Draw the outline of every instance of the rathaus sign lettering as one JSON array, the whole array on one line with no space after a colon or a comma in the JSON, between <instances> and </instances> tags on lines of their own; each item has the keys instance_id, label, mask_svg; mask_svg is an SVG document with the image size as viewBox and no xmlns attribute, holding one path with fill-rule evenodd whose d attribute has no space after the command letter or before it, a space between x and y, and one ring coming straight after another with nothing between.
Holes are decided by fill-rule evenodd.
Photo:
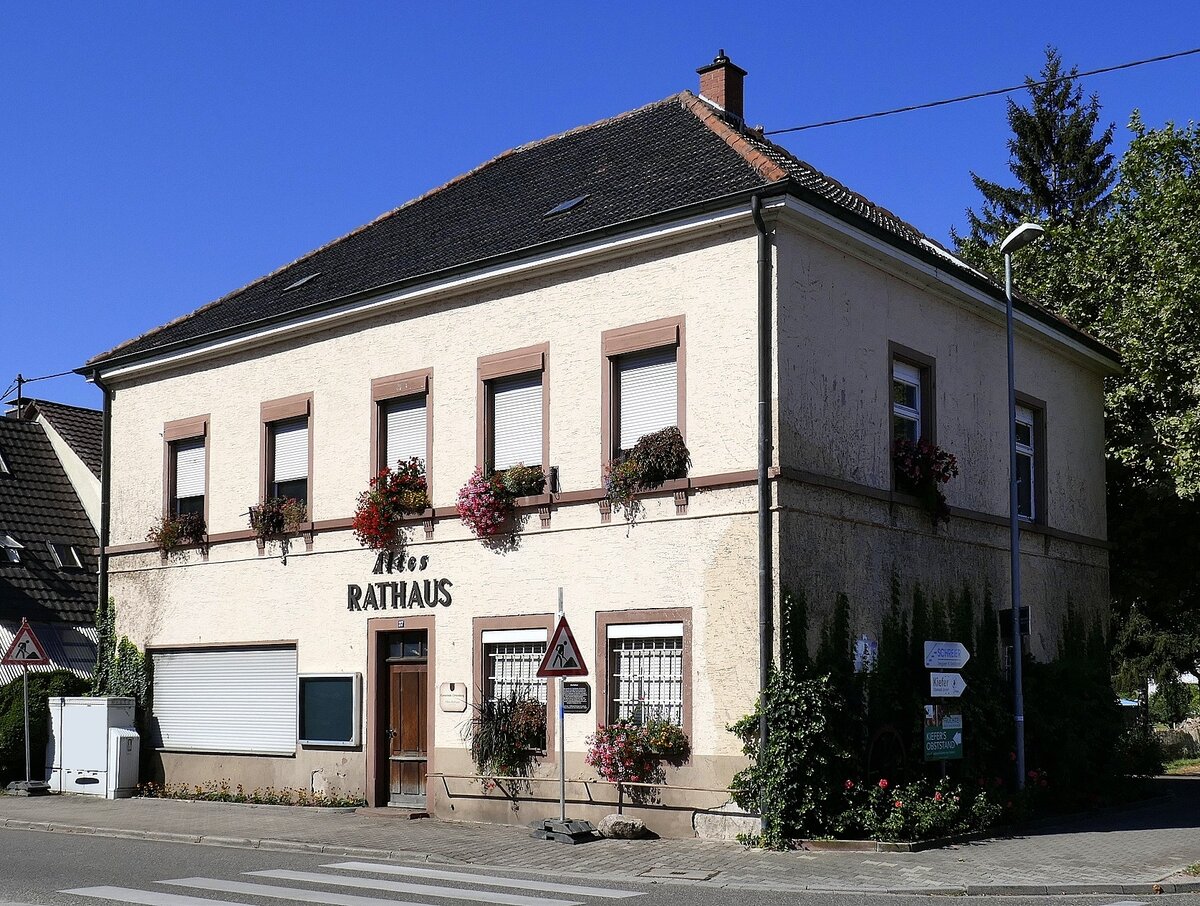
<instances>
[{"instance_id":1,"label":"rathaus sign lettering","mask_svg":"<svg viewBox=\"0 0 1200 906\"><path fill-rule=\"evenodd\" d=\"M433 608L439 605L448 606L452 603L451 588L453 584L449 578L413 578L358 584L348 584L347 589L347 610L353 611L425 608ZM423 572L427 568L429 557L406 557L402 554L379 552L372 573L376 575Z\"/></svg>"}]
</instances>

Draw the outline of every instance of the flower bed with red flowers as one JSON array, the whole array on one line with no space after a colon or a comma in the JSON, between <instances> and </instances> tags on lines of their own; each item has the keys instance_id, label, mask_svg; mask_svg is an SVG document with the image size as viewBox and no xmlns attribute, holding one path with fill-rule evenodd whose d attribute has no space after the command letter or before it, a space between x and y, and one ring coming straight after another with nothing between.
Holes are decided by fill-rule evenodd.
<instances>
[{"instance_id":1,"label":"flower bed with red flowers","mask_svg":"<svg viewBox=\"0 0 1200 906\"><path fill-rule=\"evenodd\" d=\"M369 489L360 494L353 522L353 532L363 546L376 551L395 551L404 545L401 530L404 518L423 512L429 505L424 464L418 456L404 462L399 462L395 470L385 467L371 480Z\"/></svg>"},{"instance_id":2,"label":"flower bed with red flowers","mask_svg":"<svg viewBox=\"0 0 1200 906\"><path fill-rule=\"evenodd\" d=\"M932 787L923 780L893 787L886 778L876 783L865 785L845 780L840 812L832 820L837 837L893 841L917 841L968 833L988 828L998 820L1002 807L983 790L965 796L961 788L944 779Z\"/></svg>"},{"instance_id":3,"label":"flower bed with red flowers","mask_svg":"<svg viewBox=\"0 0 1200 906\"><path fill-rule=\"evenodd\" d=\"M914 442L904 439L897 439L893 447L893 463L898 488L921 498L935 525L949 520L950 511L941 487L959 474L956 456L925 439Z\"/></svg>"},{"instance_id":4,"label":"flower bed with red flowers","mask_svg":"<svg viewBox=\"0 0 1200 906\"><path fill-rule=\"evenodd\" d=\"M663 720L651 720L642 725L626 721L619 721L598 728L587 740L589 748L585 758L586 763L594 767L601 779L616 783L659 784L665 780L664 763L680 765L690 757L690 746L687 736L680 727ZM639 791L635 790L630 793L636 798L640 797Z\"/></svg>"}]
</instances>

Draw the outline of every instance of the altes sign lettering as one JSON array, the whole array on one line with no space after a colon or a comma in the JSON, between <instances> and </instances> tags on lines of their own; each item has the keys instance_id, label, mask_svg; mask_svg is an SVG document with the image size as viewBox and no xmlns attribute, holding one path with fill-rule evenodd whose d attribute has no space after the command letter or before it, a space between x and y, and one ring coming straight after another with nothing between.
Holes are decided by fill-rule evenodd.
<instances>
[{"instance_id":1,"label":"altes sign lettering","mask_svg":"<svg viewBox=\"0 0 1200 906\"><path fill-rule=\"evenodd\" d=\"M361 584L348 584L347 589L347 610L354 611L433 608L439 605L448 607L452 602L452 581L447 578L412 578L405 580L383 581ZM410 557L381 551L377 558L372 572L377 575L410 572L422 572L427 568L429 556Z\"/></svg>"}]
</instances>

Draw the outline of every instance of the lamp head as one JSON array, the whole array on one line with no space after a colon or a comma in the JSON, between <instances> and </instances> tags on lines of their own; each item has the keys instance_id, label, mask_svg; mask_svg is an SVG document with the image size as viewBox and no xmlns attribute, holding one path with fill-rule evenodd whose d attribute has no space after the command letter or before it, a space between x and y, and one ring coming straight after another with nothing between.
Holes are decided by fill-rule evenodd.
<instances>
[{"instance_id":1,"label":"lamp head","mask_svg":"<svg viewBox=\"0 0 1200 906\"><path fill-rule=\"evenodd\" d=\"M1044 235L1045 230L1039 225L1032 223L1023 223L1012 231L1002 242L1000 248L1001 254L1010 254L1020 249Z\"/></svg>"}]
</instances>

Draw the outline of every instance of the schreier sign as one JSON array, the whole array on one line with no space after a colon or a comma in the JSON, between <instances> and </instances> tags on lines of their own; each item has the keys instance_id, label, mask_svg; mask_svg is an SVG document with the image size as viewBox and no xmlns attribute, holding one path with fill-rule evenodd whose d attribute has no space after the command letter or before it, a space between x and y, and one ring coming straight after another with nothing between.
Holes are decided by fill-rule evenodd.
<instances>
[{"instance_id":1,"label":"schreier sign","mask_svg":"<svg viewBox=\"0 0 1200 906\"><path fill-rule=\"evenodd\" d=\"M347 585L347 611L385 610L445 607L450 606L453 600L451 590L453 583L449 578L429 578L413 576L405 579L389 580ZM418 557L386 552L379 552L372 573L376 575L402 573L419 573L426 570L429 559L428 555Z\"/></svg>"}]
</instances>

